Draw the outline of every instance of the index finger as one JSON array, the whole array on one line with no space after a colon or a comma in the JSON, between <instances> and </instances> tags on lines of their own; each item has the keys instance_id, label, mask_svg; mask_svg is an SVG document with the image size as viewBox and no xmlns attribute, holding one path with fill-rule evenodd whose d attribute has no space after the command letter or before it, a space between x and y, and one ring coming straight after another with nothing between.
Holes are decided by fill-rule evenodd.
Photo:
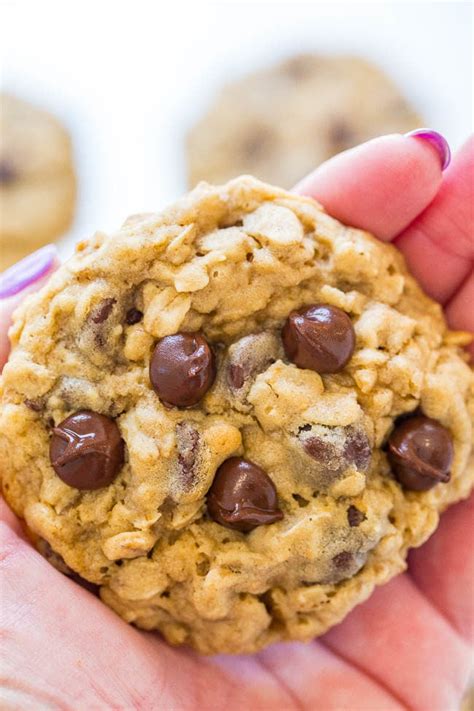
<instances>
[{"instance_id":1,"label":"index finger","mask_svg":"<svg viewBox=\"0 0 474 711\"><path fill-rule=\"evenodd\" d=\"M323 204L330 214L344 223L370 231L382 240L391 240L411 223L430 203L438 191L442 178L442 167L439 155L427 141L408 136L390 135L375 139L343 153L328 161L300 182L294 189L298 192L313 197Z\"/></svg>"}]
</instances>

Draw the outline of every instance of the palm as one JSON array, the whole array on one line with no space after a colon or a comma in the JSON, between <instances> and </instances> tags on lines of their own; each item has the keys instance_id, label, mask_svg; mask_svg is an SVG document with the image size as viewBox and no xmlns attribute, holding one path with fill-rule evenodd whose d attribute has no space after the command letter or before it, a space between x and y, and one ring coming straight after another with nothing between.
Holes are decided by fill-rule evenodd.
<instances>
[{"instance_id":1,"label":"palm","mask_svg":"<svg viewBox=\"0 0 474 711\"><path fill-rule=\"evenodd\" d=\"M440 710L456 709L468 672L468 651L462 637L469 632L463 599L470 575L460 563L468 559L469 538L465 527L472 522L472 505L464 502L447 513L438 532L411 564L412 570L376 592L369 601L355 610L343 623L319 641L309 644L276 645L253 657L204 659L187 650L170 648L155 635L136 631L113 614L101 602L53 569L25 542L19 542L14 532L6 531L3 539L5 583L3 590L6 635L4 668L5 688L23 709L41 703L61 708L96 709L161 709L181 711L189 709L277 709L367 710L388 711L407 708Z\"/></svg>"},{"instance_id":2,"label":"palm","mask_svg":"<svg viewBox=\"0 0 474 711\"><path fill-rule=\"evenodd\" d=\"M129 627L91 595L51 568L22 538L19 525L8 511L4 513L2 610L5 635L3 670L5 697L13 708L37 708L40 703L49 708L106 709L161 709L181 711L189 709L258 709L378 710L425 709L445 711L457 708L469 671L468 637L472 632L473 611L470 592L473 582L471 543L473 502L464 502L447 511L436 534L421 550L412 553L409 571L382 588L325 637L308 645L296 644L276 645L252 657L202 658L187 650L169 648L158 636ZM398 241L428 292L447 304L447 313L455 325L473 329L469 321L474 311L467 309L466 288L472 256L467 254L469 236L460 229L451 238L450 249L458 267L437 275L435 263L425 272L417 261L417 240L428 238L433 213L439 222L440 203L447 204L446 210L462 210L470 198L463 194L473 152L467 147L439 187L440 176L432 149L410 139L408 148L398 143L363 148L374 164L374 150L379 152L379 165L371 171L363 171L364 154L348 155L306 181L299 189L318 196L335 215L378 232L387 239L404 230ZM398 175L391 161L387 161L387 151L406 161L406 176ZM377 191L388 194L384 179L395 195L391 205L376 206ZM357 213L363 203L359 194L371 192L372 215ZM437 197L414 224L413 220L438 193ZM418 161L420 169L413 180L413 161ZM403 197L398 192L394 175L403 187ZM354 182L354 170L365 178ZM445 213L445 221L455 220Z\"/></svg>"}]
</instances>

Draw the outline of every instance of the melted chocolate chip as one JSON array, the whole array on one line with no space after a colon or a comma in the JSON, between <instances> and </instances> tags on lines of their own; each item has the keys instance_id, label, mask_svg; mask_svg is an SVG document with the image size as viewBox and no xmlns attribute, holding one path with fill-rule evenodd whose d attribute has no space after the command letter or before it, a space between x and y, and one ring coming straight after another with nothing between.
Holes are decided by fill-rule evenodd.
<instances>
[{"instance_id":1,"label":"melted chocolate chip","mask_svg":"<svg viewBox=\"0 0 474 711\"><path fill-rule=\"evenodd\" d=\"M282 330L282 338L285 352L289 360L295 363L298 367L310 369L322 374L335 373L341 371L350 359L355 347L355 333L350 319L346 313L337 307L323 304L316 304L296 311L291 312Z\"/></svg>"},{"instance_id":2,"label":"melted chocolate chip","mask_svg":"<svg viewBox=\"0 0 474 711\"><path fill-rule=\"evenodd\" d=\"M228 371L228 377L229 383L233 389L241 389L245 381L244 375L244 371L242 366L237 364L230 364Z\"/></svg>"},{"instance_id":3,"label":"melted chocolate chip","mask_svg":"<svg viewBox=\"0 0 474 711\"><path fill-rule=\"evenodd\" d=\"M196 479L196 471L198 460L200 438L197 429L189 422L183 421L176 424L176 433L178 456L179 482L183 489L187 491L192 487Z\"/></svg>"},{"instance_id":4,"label":"melted chocolate chip","mask_svg":"<svg viewBox=\"0 0 474 711\"><path fill-rule=\"evenodd\" d=\"M192 407L199 402L211 386L216 375L215 360L214 354L204 337L198 333L178 333L161 339L155 347L150 364L150 380L155 391L165 405L181 407Z\"/></svg>"},{"instance_id":5,"label":"melted chocolate chip","mask_svg":"<svg viewBox=\"0 0 474 711\"><path fill-rule=\"evenodd\" d=\"M243 337L229 348L226 361L227 381L234 397L243 402L256 376L263 372L279 358L281 348L277 337L272 332L263 332Z\"/></svg>"},{"instance_id":6,"label":"melted chocolate chip","mask_svg":"<svg viewBox=\"0 0 474 711\"><path fill-rule=\"evenodd\" d=\"M143 317L143 312L133 307L126 312L125 320L128 325L133 325L141 321Z\"/></svg>"},{"instance_id":7,"label":"melted chocolate chip","mask_svg":"<svg viewBox=\"0 0 474 711\"><path fill-rule=\"evenodd\" d=\"M101 301L92 313L91 318L92 322L96 324L100 324L107 320L111 313L114 306L116 302L116 298L106 298Z\"/></svg>"},{"instance_id":8,"label":"melted chocolate chip","mask_svg":"<svg viewBox=\"0 0 474 711\"><path fill-rule=\"evenodd\" d=\"M2 159L0 162L0 185L5 186L9 185L15 182L18 178L18 174L12 162L6 159Z\"/></svg>"},{"instance_id":9,"label":"melted chocolate chip","mask_svg":"<svg viewBox=\"0 0 474 711\"><path fill-rule=\"evenodd\" d=\"M450 479L450 470L454 455L454 451L451 433L437 421L424 416L418 415L401 421L390 436L388 443L388 457L396 479L407 489L419 491L427 490L442 482L447 483Z\"/></svg>"},{"instance_id":10,"label":"melted chocolate chip","mask_svg":"<svg viewBox=\"0 0 474 711\"><path fill-rule=\"evenodd\" d=\"M365 514L361 511L354 505L350 505L347 510L347 514L348 522L350 527L358 527L366 518Z\"/></svg>"},{"instance_id":11,"label":"melted chocolate chip","mask_svg":"<svg viewBox=\"0 0 474 711\"><path fill-rule=\"evenodd\" d=\"M367 471L371 458L371 449L369 441L366 434L361 430L349 427L347 429L347 437L344 449L344 459L348 462L354 464L359 471Z\"/></svg>"},{"instance_id":12,"label":"melted chocolate chip","mask_svg":"<svg viewBox=\"0 0 474 711\"><path fill-rule=\"evenodd\" d=\"M314 436L303 439L303 448L308 455L314 459L326 465L330 465L335 461L335 467L330 466L330 468L334 468L339 469L340 467L337 455L337 449L334 444L325 441L319 437Z\"/></svg>"},{"instance_id":13,"label":"melted chocolate chip","mask_svg":"<svg viewBox=\"0 0 474 711\"><path fill-rule=\"evenodd\" d=\"M109 485L115 478L123 465L124 457L124 444L117 426L113 419L91 411L81 410L70 416L53 429L53 435L50 442L50 457L51 463L57 475L68 485L83 490L93 490Z\"/></svg>"},{"instance_id":14,"label":"melted chocolate chip","mask_svg":"<svg viewBox=\"0 0 474 711\"><path fill-rule=\"evenodd\" d=\"M207 505L208 511L213 520L226 527L244 532L248 532L261 525L270 524L281 519L283 515L278 506L277 494L274 484L265 471L252 462L239 457L232 457L224 462L218 469L207 497Z\"/></svg>"},{"instance_id":15,"label":"melted chocolate chip","mask_svg":"<svg viewBox=\"0 0 474 711\"><path fill-rule=\"evenodd\" d=\"M354 466L359 471L367 471L371 458L371 450L369 441L365 431L354 426L338 427L329 427L321 425L304 425L298 429L298 437L301 442L306 453L313 459L321 464L326 470L337 474L342 472L350 466Z\"/></svg>"},{"instance_id":16,"label":"melted chocolate chip","mask_svg":"<svg viewBox=\"0 0 474 711\"><path fill-rule=\"evenodd\" d=\"M352 552L347 551L343 551L332 558L333 562L335 566L338 570L344 570L351 567L354 561L354 556Z\"/></svg>"}]
</instances>

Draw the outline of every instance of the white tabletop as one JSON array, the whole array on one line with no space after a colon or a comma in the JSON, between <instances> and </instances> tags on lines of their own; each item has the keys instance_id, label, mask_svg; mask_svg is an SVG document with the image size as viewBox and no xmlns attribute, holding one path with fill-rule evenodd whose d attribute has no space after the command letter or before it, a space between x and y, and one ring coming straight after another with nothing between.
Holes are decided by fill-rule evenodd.
<instances>
[{"instance_id":1,"label":"white tabletop","mask_svg":"<svg viewBox=\"0 0 474 711\"><path fill-rule=\"evenodd\" d=\"M391 75L432 127L444 133L455 150L472 130L472 82L471 55L472 9L469 2L352 3L342 2L222 2L129 0L60 1L44 0L3 0L1 7L2 72L4 87L54 110L70 128L74 141L80 180L79 206L75 225L62 244L67 253L73 241L87 236L96 229L114 230L129 213L157 210L185 190L183 143L184 133L204 108L218 86L227 80L296 52L355 52L373 59Z\"/></svg>"}]
</instances>

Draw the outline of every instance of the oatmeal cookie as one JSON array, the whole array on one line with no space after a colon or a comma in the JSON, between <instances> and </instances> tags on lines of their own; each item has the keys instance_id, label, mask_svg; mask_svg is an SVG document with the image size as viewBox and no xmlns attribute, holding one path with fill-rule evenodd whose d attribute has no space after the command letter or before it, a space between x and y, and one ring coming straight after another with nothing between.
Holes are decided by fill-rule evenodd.
<instances>
[{"instance_id":1,"label":"oatmeal cookie","mask_svg":"<svg viewBox=\"0 0 474 711\"><path fill-rule=\"evenodd\" d=\"M447 330L440 307L422 293L395 248L334 220L314 201L243 176L219 188L203 184L162 213L133 216L112 237L99 233L78 245L75 256L61 267L40 292L27 298L17 312L11 334L13 349L0 381L0 463L5 497L59 568L99 587L102 599L128 621L146 630L159 630L173 644L190 644L201 652L253 652L276 640L310 640L337 623L375 588L405 568L408 548L420 545L436 528L441 510L469 494L474 476L472 460L473 376L461 348L468 335Z\"/></svg>"},{"instance_id":2,"label":"oatmeal cookie","mask_svg":"<svg viewBox=\"0 0 474 711\"><path fill-rule=\"evenodd\" d=\"M262 70L226 86L222 89L205 115L190 131L187 140L188 177L191 188L201 179L219 183L243 173L251 173L261 179L289 188L323 161L340 152L381 134L407 132L424 124L390 79L376 66L360 57L338 56L299 55L268 69Z\"/></svg>"},{"instance_id":3,"label":"oatmeal cookie","mask_svg":"<svg viewBox=\"0 0 474 711\"><path fill-rule=\"evenodd\" d=\"M72 220L75 200L75 179L71 143L67 132L54 116L11 95L0 95L0 270L4 269L22 257L65 232Z\"/></svg>"}]
</instances>

